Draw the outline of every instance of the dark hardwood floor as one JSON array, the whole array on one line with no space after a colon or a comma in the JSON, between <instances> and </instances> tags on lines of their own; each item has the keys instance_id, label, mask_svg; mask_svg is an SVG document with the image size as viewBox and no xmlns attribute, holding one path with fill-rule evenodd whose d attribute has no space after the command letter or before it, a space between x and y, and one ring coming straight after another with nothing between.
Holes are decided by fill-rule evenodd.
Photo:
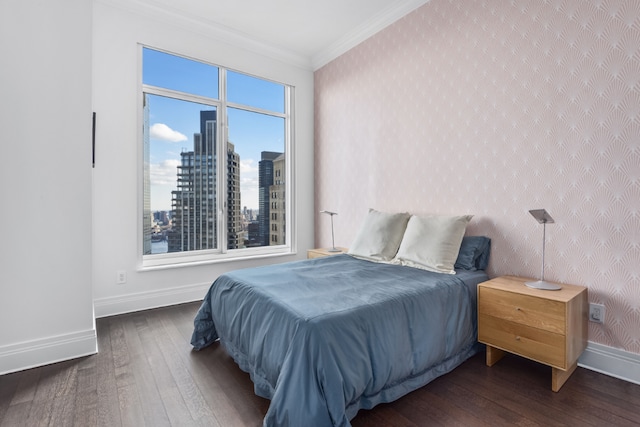
<instances>
[{"instance_id":1,"label":"dark hardwood floor","mask_svg":"<svg viewBox=\"0 0 640 427\"><path fill-rule=\"evenodd\" d=\"M194 353L189 345L193 318L199 304L194 303L96 320L100 354L16 373L0 376L0 426L222 426L260 426L270 401L255 396L249 375L241 371L218 344ZM376 426L634 426L640 425L640 387L580 367L557 394L550 390L550 368L515 356L508 356L491 368L485 367L483 354L478 354L450 373L392 403L380 405L372 410L360 411L352 421L353 427Z\"/></svg>"}]
</instances>

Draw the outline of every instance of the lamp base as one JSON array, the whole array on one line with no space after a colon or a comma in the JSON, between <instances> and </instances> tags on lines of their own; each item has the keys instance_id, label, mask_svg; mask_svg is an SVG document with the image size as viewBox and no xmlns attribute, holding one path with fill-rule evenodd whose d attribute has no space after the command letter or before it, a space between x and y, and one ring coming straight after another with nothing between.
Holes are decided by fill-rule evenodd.
<instances>
[{"instance_id":1,"label":"lamp base","mask_svg":"<svg viewBox=\"0 0 640 427\"><path fill-rule=\"evenodd\" d=\"M539 281L531 282L525 282L525 285L531 288L546 290L558 290L562 289L562 287L554 283L547 282L543 280L537 280Z\"/></svg>"},{"instance_id":2,"label":"lamp base","mask_svg":"<svg viewBox=\"0 0 640 427\"><path fill-rule=\"evenodd\" d=\"M342 252L342 250L334 247L333 248L329 248L328 247L327 252L334 253L338 252Z\"/></svg>"}]
</instances>

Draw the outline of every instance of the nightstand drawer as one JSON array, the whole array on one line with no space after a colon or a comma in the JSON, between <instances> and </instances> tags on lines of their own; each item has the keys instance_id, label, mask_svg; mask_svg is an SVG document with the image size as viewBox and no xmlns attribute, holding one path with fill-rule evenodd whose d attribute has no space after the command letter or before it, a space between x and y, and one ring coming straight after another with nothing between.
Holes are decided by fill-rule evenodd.
<instances>
[{"instance_id":1,"label":"nightstand drawer","mask_svg":"<svg viewBox=\"0 0 640 427\"><path fill-rule=\"evenodd\" d=\"M494 317L521 324L541 329L542 330L564 335L566 332L565 317L565 304L561 302L544 299L531 296L526 296L495 289L480 287L479 309L481 313L488 314Z\"/></svg>"},{"instance_id":2,"label":"nightstand drawer","mask_svg":"<svg viewBox=\"0 0 640 427\"><path fill-rule=\"evenodd\" d=\"M480 314L479 321L478 340L482 342L490 342L492 346L562 369L566 369L565 339L564 335L506 320L488 315Z\"/></svg>"},{"instance_id":3,"label":"nightstand drawer","mask_svg":"<svg viewBox=\"0 0 640 427\"><path fill-rule=\"evenodd\" d=\"M500 276L478 285L478 340L486 345L486 364L491 367L509 352L552 366L551 390L557 392L577 368L577 360L586 346L587 332L587 288L563 283L561 290L552 291L530 288L525 284L532 279L513 276Z\"/></svg>"}]
</instances>

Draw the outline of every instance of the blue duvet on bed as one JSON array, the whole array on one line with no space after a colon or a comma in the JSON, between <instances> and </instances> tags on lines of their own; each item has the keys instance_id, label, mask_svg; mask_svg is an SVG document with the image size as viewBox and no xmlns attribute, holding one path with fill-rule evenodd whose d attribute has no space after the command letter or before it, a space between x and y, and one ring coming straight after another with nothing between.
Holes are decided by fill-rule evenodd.
<instances>
[{"instance_id":1,"label":"blue duvet on bed","mask_svg":"<svg viewBox=\"0 0 640 427\"><path fill-rule=\"evenodd\" d=\"M272 400L264 421L264 426L350 426L349 420L361 409L369 409L380 403L393 401L456 367L476 352L476 284L486 279L485 272L461 272L455 275L434 273L413 268L365 261L345 255L327 257L234 271L221 276L213 283L196 316L192 344L197 351L218 339L242 369L250 373L257 395Z\"/></svg>"}]
</instances>

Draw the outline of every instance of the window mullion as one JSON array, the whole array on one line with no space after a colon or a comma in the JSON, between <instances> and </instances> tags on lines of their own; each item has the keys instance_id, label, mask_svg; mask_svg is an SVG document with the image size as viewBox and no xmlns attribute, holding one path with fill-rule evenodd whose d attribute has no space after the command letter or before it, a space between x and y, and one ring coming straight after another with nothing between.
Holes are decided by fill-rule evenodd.
<instances>
[{"instance_id":1,"label":"window mullion","mask_svg":"<svg viewBox=\"0 0 640 427\"><path fill-rule=\"evenodd\" d=\"M169 89L161 88L149 85L143 85L143 92L145 93L167 97L206 105L213 105L217 106L220 105L220 100L218 99L195 95L183 92L173 90Z\"/></svg>"},{"instance_id":2,"label":"window mullion","mask_svg":"<svg viewBox=\"0 0 640 427\"><path fill-rule=\"evenodd\" d=\"M227 253L228 247L228 222L227 213L228 211L226 190L227 186L227 148L228 135L227 116L227 109L226 105L227 101L226 74L226 69L220 69L218 76L219 92L221 100L221 107L219 113L218 127L217 130L218 134L217 147L216 149L218 153L217 160L216 183L217 187L216 192L216 205L218 209L218 231L219 247L222 253Z\"/></svg>"},{"instance_id":3,"label":"window mullion","mask_svg":"<svg viewBox=\"0 0 640 427\"><path fill-rule=\"evenodd\" d=\"M293 118L294 106L294 88L286 85L285 90L286 95L285 100L285 151L287 154L285 166L285 189L284 202L286 205L284 210L286 217L284 222L285 232L285 244L293 248L294 244L294 240L292 239L293 231L296 225L294 221L295 215L294 211L293 194L295 194L295 182L294 163L295 154L293 141L294 129L293 127L295 122Z\"/></svg>"},{"instance_id":4,"label":"window mullion","mask_svg":"<svg viewBox=\"0 0 640 427\"><path fill-rule=\"evenodd\" d=\"M225 102L227 107L256 113L263 114L270 116L284 118L286 119L288 117L287 112L283 113L276 112L255 107L247 106L246 105L229 102Z\"/></svg>"}]
</instances>

